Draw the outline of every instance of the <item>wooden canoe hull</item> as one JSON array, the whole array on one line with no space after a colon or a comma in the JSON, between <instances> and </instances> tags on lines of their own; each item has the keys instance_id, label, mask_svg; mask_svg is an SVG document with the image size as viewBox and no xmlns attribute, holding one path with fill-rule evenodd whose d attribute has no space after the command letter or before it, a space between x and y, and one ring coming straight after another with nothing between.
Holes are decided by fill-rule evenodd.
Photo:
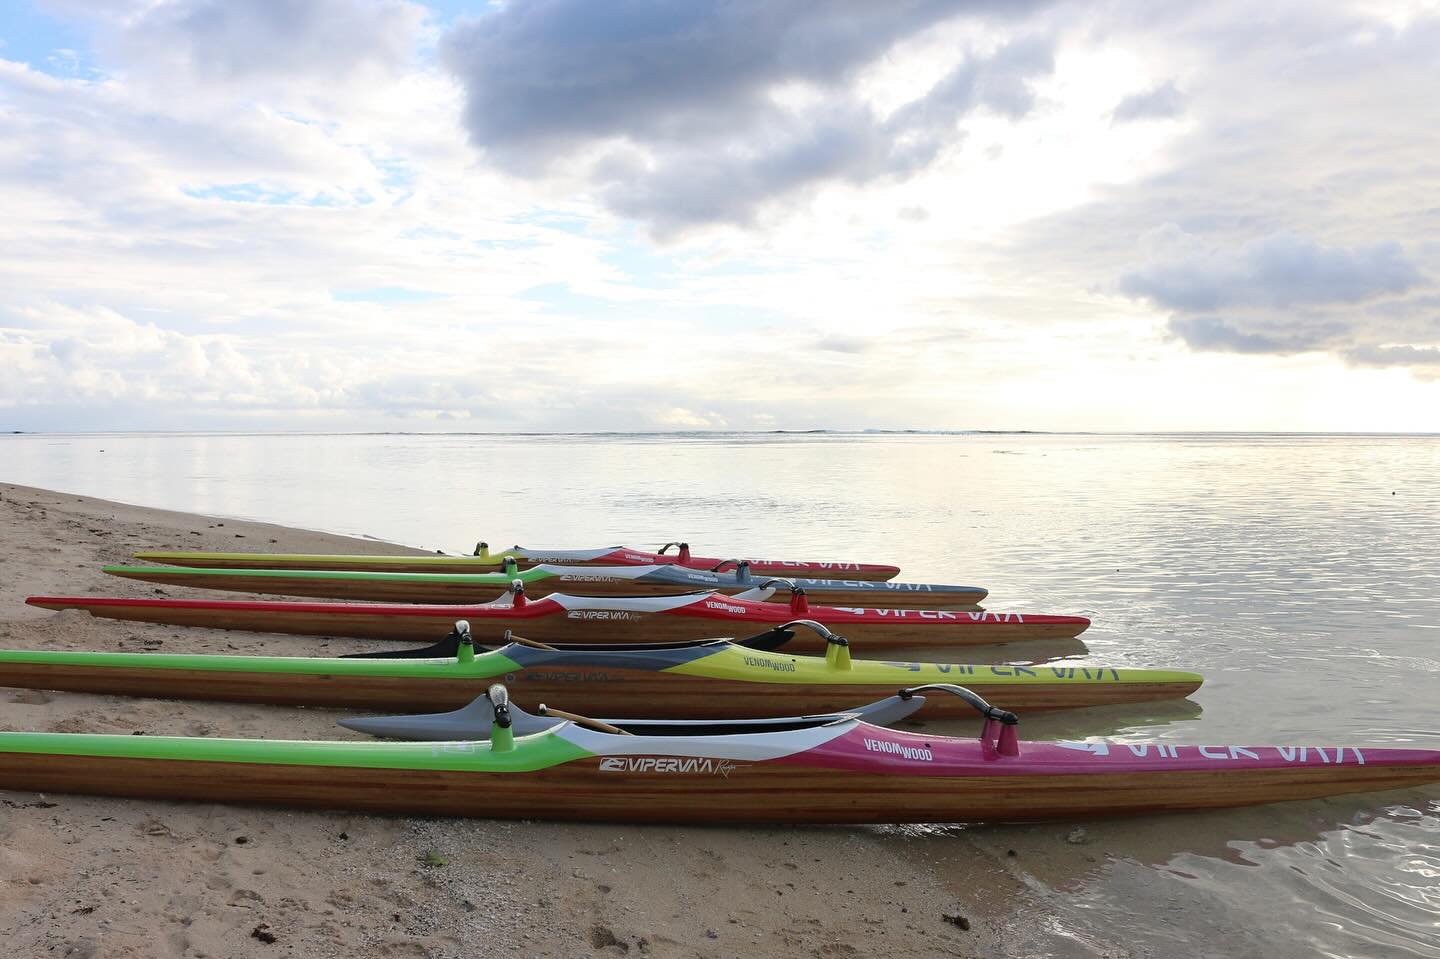
<instances>
[{"instance_id":1,"label":"wooden canoe hull","mask_svg":"<svg viewBox=\"0 0 1440 959\"><path fill-rule=\"evenodd\" d=\"M608 667L590 670L520 669L505 675L481 679L339 676L334 674L124 667L43 663L0 663L0 686L106 694L299 706L364 708L437 712L461 707L484 693L491 682L503 681L519 701L557 703L584 714L621 718L751 719L772 716L778 711L802 714L838 712L895 694L900 683L771 684L684 674ZM964 677L964 683L1001 709L1029 712L1144 702L1187 696L1199 687L1199 683L1088 682L1006 683L984 675ZM970 718L974 711L961 700L948 696L929 696L916 718L930 719Z\"/></svg>"},{"instance_id":2,"label":"wooden canoe hull","mask_svg":"<svg viewBox=\"0 0 1440 959\"><path fill-rule=\"evenodd\" d=\"M748 765L727 773L600 773L604 757L592 757L526 773L338 767L0 752L0 789L89 794L150 799L277 805L361 812L503 818L682 823L878 823L1045 820L1218 808L1403 788L1435 780L1435 767L1383 765L1116 774L967 776L899 776L772 762Z\"/></svg>"},{"instance_id":3,"label":"wooden canoe hull","mask_svg":"<svg viewBox=\"0 0 1440 959\"><path fill-rule=\"evenodd\" d=\"M576 643L611 643L702 639L739 631L759 632L778 623L737 621L663 613L602 611L594 615L582 612L530 617L477 614L476 607L416 607L402 611L368 611L362 606L323 611L300 608L258 608L265 604L131 605L74 597L58 600L31 598L31 604L53 609L83 609L96 616L127 621L277 633L412 641L433 635L456 618L468 617L480 636L509 629L536 641ZM1069 618L1062 622L1027 622L1017 614L974 614L985 618L975 621L969 613L957 613L951 619L894 617L866 622L829 621L822 611L813 609L794 618L814 618L849 637L867 651L891 648L947 648L1041 639L1073 639L1089 626L1088 620ZM826 644L816 635L805 630L791 641L796 652L823 652Z\"/></svg>"},{"instance_id":4,"label":"wooden canoe hull","mask_svg":"<svg viewBox=\"0 0 1440 959\"><path fill-rule=\"evenodd\" d=\"M320 579L308 576L267 575L262 579L240 568L228 577L208 570L203 576L186 569L108 567L107 574L157 584L247 593L330 599L408 603L480 603L492 601L505 590L504 584L478 584L452 581L374 580ZM808 586L807 592L812 602L828 605L856 606L877 605L907 609L944 609L973 608L988 595L984 589L935 591L902 589L848 589L838 580L834 586ZM597 597L664 596L684 591L676 585L623 579L582 578L578 580L555 576L526 584L526 595L536 599L558 592ZM719 592L733 594L754 588L761 580L718 587Z\"/></svg>"}]
</instances>

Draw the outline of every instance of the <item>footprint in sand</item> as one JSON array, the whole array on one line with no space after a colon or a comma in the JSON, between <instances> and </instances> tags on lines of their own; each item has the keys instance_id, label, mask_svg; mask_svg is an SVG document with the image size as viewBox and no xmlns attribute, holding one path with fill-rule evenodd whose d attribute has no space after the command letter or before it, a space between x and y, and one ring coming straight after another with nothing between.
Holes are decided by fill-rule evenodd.
<instances>
[{"instance_id":1,"label":"footprint in sand","mask_svg":"<svg viewBox=\"0 0 1440 959\"><path fill-rule=\"evenodd\" d=\"M229 904L233 906L253 909L265 904L264 898L256 891L249 889L242 888L234 890L229 899Z\"/></svg>"}]
</instances>

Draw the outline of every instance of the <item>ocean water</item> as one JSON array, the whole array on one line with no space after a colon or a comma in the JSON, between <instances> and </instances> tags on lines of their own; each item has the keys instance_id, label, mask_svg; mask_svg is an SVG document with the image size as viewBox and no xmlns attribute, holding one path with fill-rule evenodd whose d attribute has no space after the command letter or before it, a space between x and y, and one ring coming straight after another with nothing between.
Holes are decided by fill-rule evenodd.
<instances>
[{"instance_id":1,"label":"ocean water","mask_svg":"<svg viewBox=\"0 0 1440 959\"><path fill-rule=\"evenodd\" d=\"M426 548L467 553L480 538L496 546L654 546L682 538L703 554L899 563L910 581L975 583L991 589L987 608L1089 615L1096 623L1075 645L993 647L964 656L974 660L1197 668L1208 680L1192 702L1035 716L1022 727L1029 738L1098 736L1190 743L1440 745L1440 436L900 434L643 435L27 435L0 437L0 479L147 505L363 535ZM1125 942L1137 955L1440 956L1440 789L1233 812L1084 824L1083 842L1067 842L1074 824L1019 827L942 827L880 831L881 838L947 869L947 846L976 843L1048 904L1035 934L1034 954L1092 954L1108 942ZM956 860L957 878L976 865Z\"/></svg>"}]
</instances>

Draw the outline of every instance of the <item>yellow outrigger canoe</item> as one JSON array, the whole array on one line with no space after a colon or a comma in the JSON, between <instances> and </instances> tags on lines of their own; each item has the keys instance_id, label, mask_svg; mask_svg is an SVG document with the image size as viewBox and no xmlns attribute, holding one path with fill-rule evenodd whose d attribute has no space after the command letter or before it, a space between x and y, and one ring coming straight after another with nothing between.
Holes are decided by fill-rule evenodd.
<instances>
[{"instance_id":1,"label":"yellow outrigger canoe","mask_svg":"<svg viewBox=\"0 0 1440 959\"><path fill-rule=\"evenodd\" d=\"M934 682L957 682L976 689L1005 709L1061 709L1185 697L1200 687L1203 677L1193 672L1060 664L1041 666L955 664L851 659L849 642L817 623L798 620L739 643L721 639L667 643L548 645L511 637L496 649L477 649L463 620L444 642L420 650L326 658L0 650L0 685L110 694L316 706L436 709L460 707L499 681L534 701L563 701L591 714L628 718L684 716L699 719L757 718L773 714L778 702L795 713L831 712L893 694L896 688ZM796 628L814 629L826 640L826 656L788 655L783 649ZM947 696L927 702L922 716L964 715L965 705Z\"/></svg>"}]
</instances>

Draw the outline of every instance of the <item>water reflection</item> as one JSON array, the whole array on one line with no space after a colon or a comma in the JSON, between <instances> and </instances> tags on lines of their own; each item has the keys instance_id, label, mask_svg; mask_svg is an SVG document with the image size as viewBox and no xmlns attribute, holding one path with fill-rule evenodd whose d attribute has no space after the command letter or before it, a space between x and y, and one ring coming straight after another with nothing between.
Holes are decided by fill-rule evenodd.
<instances>
[{"instance_id":1,"label":"water reflection","mask_svg":"<svg viewBox=\"0 0 1440 959\"><path fill-rule=\"evenodd\" d=\"M1118 943L1138 955L1313 957L1317 956L1440 956L1440 805L1419 791L1409 790L1226 811L1045 824L876 827L874 832L888 842L911 845L939 862L959 889L974 875L977 859L1015 880L1052 919L1051 934L1091 942L1101 949Z\"/></svg>"}]
</instances>

